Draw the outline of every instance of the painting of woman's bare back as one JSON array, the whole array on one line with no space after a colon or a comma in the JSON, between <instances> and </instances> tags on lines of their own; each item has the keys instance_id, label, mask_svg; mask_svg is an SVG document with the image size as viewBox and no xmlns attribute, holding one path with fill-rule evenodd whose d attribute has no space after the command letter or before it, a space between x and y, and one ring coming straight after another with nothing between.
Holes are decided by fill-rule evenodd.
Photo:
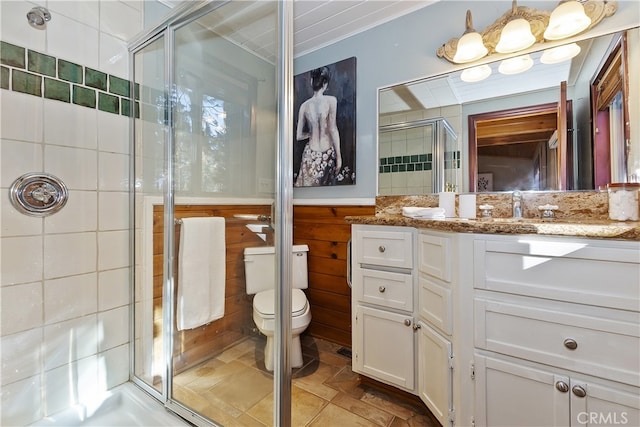
<instances>
[{"instance_id":1,"label":"painting of woman's bare back","mask_svg":"<svg viewBox=\"0 0 640 427\"><path fill-rule=\"evenodd\" d=\"M296 76L294 80L294 108L297 113L294 120L295 132L294 153L294 187L346 185L355 184L355 120L356 58L352 57L332 64L316 68Z\"/></svg>"}]
</instances>

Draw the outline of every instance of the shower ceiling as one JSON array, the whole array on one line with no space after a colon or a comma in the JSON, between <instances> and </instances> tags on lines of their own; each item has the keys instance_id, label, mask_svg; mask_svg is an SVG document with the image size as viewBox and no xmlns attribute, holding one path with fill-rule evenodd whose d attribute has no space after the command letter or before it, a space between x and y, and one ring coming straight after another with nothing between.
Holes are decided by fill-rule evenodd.
<instances>
[{"instance_id":1,"label":"shower ceiling","mask_svg":"<svg viewBox=\"0 0 640 427\"><path fill-rule=\"evenodd\" d=\"M313 51L437 2L438 0L314 0L294 0L294 56L299 56ZM214 18L203 18L202 23L219 34L250 50L259 54L271 62L275 62L274 3L266 1L232 1L218 10L219 14ZM178 5L181 1L161 0L165 4L171 7Z\"/></svg>"}]
</instances>

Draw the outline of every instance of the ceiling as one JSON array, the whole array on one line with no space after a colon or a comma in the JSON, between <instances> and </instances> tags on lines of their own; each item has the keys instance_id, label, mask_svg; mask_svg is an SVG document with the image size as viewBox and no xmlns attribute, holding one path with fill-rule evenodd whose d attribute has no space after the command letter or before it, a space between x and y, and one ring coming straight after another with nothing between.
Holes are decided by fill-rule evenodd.
<instances>
[{"instance_id":1,"label":"ceiling","mask_svg":"<svg viewBox=\"0 0 640 427\"><path fill-rule=\"evenodd\" d=\"M295 57L311 52L435 3L440 0L294 0L294 27L293 48ZM276 9L276 1L231 1L199 20L202 25L270 61L275 63L276 41L275 23ZM173 8L193 1L169 0L157 0L166 6Z\"/></svg>"}]
</instances>

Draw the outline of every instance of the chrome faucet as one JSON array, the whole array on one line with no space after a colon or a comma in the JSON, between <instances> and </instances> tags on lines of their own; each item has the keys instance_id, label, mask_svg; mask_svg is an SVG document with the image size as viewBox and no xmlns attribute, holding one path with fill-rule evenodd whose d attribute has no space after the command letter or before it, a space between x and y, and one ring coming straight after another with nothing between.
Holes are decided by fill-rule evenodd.
<instances>
[{"instance_id":1,"label":"chrome faucet","mask_svg":"<svg viewBox=\"0 0 640 427\"><path fill-rule=\"evenodd\" d=\"M514 191L512 194L512 216L515 218L521 218L522 216L522 205L521 207L522 196L520 191Z\"/></svg>"}]
</instances>

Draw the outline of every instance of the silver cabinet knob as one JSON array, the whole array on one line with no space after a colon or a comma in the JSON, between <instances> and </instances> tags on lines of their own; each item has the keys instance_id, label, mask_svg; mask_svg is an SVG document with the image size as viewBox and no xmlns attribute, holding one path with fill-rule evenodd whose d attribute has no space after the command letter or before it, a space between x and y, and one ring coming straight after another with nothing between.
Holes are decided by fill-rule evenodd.
<instances>
[{"instance_id":1,"label":"silver cabinet knob","mask_svg":"<svg viewBox=\"0 0 640 427\"><path fill-rule=\"evenodd\" d=\"M380 245L378 249L380 253L384 253L386 250L385 246L381 245Z\"/></svg>"},{"instance_id":2,"label":"silver cabinet knob","mask_svg":"<svg viewBox=\"0 0 640 427\"><path fill-rule=\"evenodd\" d=\"M380 293L384 293L386 290L385 286L379 286L378 290L379 290Z\"/></svg>"},{"instance_id":3,"label":"silver cabinet knob","mask_svg":"<svg viewBox=\"0 0 640 427\"><path fill-rule=\"evenodd\" d=\"M562 381L557 381L555 385L556 389L559 391L563 393L565 393L569 391L569 386L566 382Z\"/></svg>"},{"instance_id":4,"label":"silver cabinet knob","mask_svg":"<svg viewBox=\"0 0 640 427\"><path fill-rule=\"evenodd\" d=\"M586 391L583 387L579 385L575 385L574 387L573 385L572 391L577 397L581 397L582 398L586 396Z\"/></svg>"},{"instance_id":5,"label":"silver cabinet knob","mask_svg":"<svg viewBox=\"0 0 640 427\"><path fill-rule=\"evenodd\" d=\"M563 343L566 348L571 350L575 350L578 346L577 342L574 339L570 338L566 338Z\"/></svg>"},{"instance_id":6,"label":"silver cabinet knob","mask_svg":"<svg viewBox=\"0 0 640 427\"><path fill-rule=\"evenodd\" d=\"M419 323L415 323L414 325L413 323L413 330L416 331L419 329L421 329L421 325Z\"/></svg>"},{"instance_id":7,"label":"silver cabinet knob","mask_svg":"<svg viewBox=\"0 0 640 427\"><path fill-rule=\"evenodd\" d=\"M405 319L404 321L404 325L407 326L411 326L412 324L412 319Z\"/></svg>"}]
</instances>

